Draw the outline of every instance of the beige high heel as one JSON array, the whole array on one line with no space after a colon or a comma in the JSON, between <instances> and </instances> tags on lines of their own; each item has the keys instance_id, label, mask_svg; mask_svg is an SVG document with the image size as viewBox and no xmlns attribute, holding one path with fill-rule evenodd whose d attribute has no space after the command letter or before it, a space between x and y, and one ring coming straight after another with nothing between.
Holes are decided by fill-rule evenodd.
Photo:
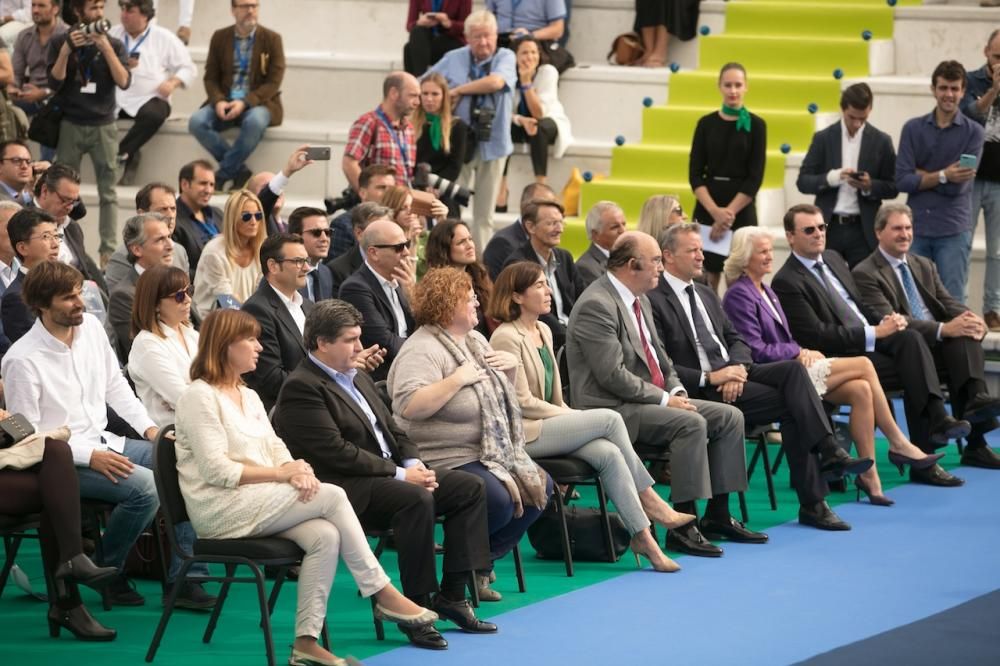
<instances>
[{"instance_id":1,"label":"beige high heel","mask_svg":"<svg viewBox=\"0 0 1000 666\"><path fill-rule=\"evenodd\" d=\"M660 551L658 547L652 552L647 552L636 543L636 539L634 536L630 543L630 547L635 558L637 568L641 569L642 567L640 556L644 557L649 560L654 570L658 572L671 573L679 571L681 569L680 565Z\"/></svg>"}]
</instances>

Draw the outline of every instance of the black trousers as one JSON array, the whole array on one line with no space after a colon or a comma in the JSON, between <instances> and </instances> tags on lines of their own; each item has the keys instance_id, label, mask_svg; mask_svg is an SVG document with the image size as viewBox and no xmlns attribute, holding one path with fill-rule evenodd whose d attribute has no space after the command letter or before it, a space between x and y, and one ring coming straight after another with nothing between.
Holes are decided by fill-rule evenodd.
<instances>
[{"instance_id":1,"label":"black trousers","mask_svg":"<svg viewBox=\"0 0 1000 666\"><path fill-rule=\"evenodd\" d=\"M171 110L169 103L158 97L154 97L141 106L134 118L122 110L119 115L120 118L131 118L135 122L120 142L119 149L119 155L125 154L133 157L144 144L151 139L169 117Z\"/></svg>"},{"instance_id":2,"label":"black trousers","mask_svg":"<svg viewBox=\"0 0 1000 666\"><path fill-rule=\"evenodd\" d=\"M868 240L863 231L863 222L859 221L854 223L843 224L833 221L829 221L827 229L827 249L833 249L840 253L851 268L862 261L873 252L875 248L869 246Z\"/></svg>"},{"instance_id":3,"label":"black trousers","mask_svg":"<svg viewBox=\"0 0 1000 666\"><path fill-rule=\"evenodd\" d=\"M435 516L444 516L444 556L442 570L447 573L491 569L485 488L483 481L474 475L455 470L435 469L439 486L433 493L409 483L388 478L372 478L369 503L357 517L365 529L392 529L399 557L400 578L404 594L412 600L439 590L434 550Z\"/></svg>"},{"instance_id":4,"label":"black trousers","mask_svg":"<svg viewBox=\"0 0 1000 666\"><path fill-rule=\"evenodd\" d=\"M779 421L783 446L788 461L792 485L796 491L801 505L807 505L822 501L829 491L827 484L823 479L816 448L823 439L832 436L829 418L804 366L796 360L751 365L742 395L733 404L743 412L747 424L758 425ZM702 388L703 398L714 401L721 401L721 395L715 387Z\"/></svg>"},{"instance_id":5,"label":"black trousers","mask_svg":"<svg viewBox=\"0 0 1000 666\"><path fill-rule=\"evenodd\" d=\"M444 32L435 35L432 28L414 26L410 33L410 37L403 50L404 62L404 70L413 75L419 77L442 58L445 53L463 46L463 43Z\"/></svg>"},{"instance_id":6,"label":"black trousers","mask_svg":"<svg viewBox=\"0 0 1000 666\"><path fill-rule=\"evenodd\" d=\"M529 145L534 176L547 176L548 152L549 146L553 145L558 135L558 129L555 123L551 118L546 117L538 120L538 130L534 136L529 136L522 126L511 125L511 138L514 143L525 143ZM504 168L504 176L508 172L510 157L508 156Z\"/></svg>"}]
</instances>

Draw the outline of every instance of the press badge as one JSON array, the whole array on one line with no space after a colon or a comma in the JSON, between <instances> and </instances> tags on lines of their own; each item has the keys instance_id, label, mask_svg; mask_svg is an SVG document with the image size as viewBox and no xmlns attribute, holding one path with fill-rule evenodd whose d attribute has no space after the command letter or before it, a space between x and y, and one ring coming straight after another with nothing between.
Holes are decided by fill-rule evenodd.
<instances>
[{"instance_id":1,"label":"press badge","mask_svg":"<svg viewBox=\"0 0 1000 666\"><path fill-rule=\"evenodd\" d=\"M96 81L91 81L84 85L80 89L81 94L96 94L97 90Z\"/></svg>"}]
</instances>

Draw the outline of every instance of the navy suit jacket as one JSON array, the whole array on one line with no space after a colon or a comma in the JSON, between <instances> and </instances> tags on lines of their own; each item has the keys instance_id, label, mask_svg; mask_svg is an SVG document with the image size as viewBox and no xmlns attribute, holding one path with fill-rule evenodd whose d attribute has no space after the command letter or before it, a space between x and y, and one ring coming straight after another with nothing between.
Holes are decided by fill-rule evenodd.
<instances>
[{"instance_id":1,"label":"navy suit jacket","mask_svg":"<svg viewBox=\"0 0 1000 666\"><path fill-rule=\"evenodd\" d=\"M406 338L399 336L396 318L391 304L376 276L367 266L363 265L344 282L340 290L340 298L356 307L363 315L362 334L362 343L366 348L376 343L387 351L384 361L371 375L375 382L386 378L392 362L399 351ZM416 327L407 298L400 288L397 292L404 313L407 332L412 333Z\"/></svg>"},{"instance_id":2,"label":"navy suit jacket","mask_svg":"<svg viewBox=\"0 0 1000 666\"><path fill-rule=\"evenodd\" d=\"M760 293L748 277L743 276L728 286L722 302L724 311L743 340L749 346L754 362L763 363L796 359L801 349L794 339L786 316L774 291L767 284L763 285L766 296L774 306L780 316L780 321L775 318L771 309L764 300L765 296Z\"/></svg>"},{"instance_id":3,"label":"navy suit jacket","mask_svg":"<svg viewBox=\"0 0 1000 666\"><path fill-rule=\"evenodd\" d=\"M314 297L310 299L308 292L308 286L301 288L299 292L305 300L312 300L313 302L317 302L335 297L339 291L334 290L334 281L332 273L329 267L325 264L321 262L315 266L313 271L307 276L307 280L314 280Z\"/></svg>"},{"instance_id":4,"label":"navy suit jacket","mask_svg":"<svg viewBox=\"0 0 1000 666\"><path fill-rule=\"evenodd\" d=\"M4 294L0 306L0 318L2 318L4 333L12 345L33 326L36 318L32 311L24 304L21 293L25 275L22 271L11 283Z\"/></svg>"},{"instance_id":5,"label":"navy suit jacket","mask_svg":"<svg viewBox=\"0 0 1000 666\"><path fill-rule=\"evenodd\" d=\"M341 287L346 279L360 268L364 263L364 259L359 246L354 246L344 253L332 260L325 263L331 272L332 280L332 290L334 297L339 297Z\"/></svg>"},{"instance_id":6,"label":"navy suit jacket","mask_svg":"<svg viewBox=\"0 0 1000 666\"><path fill-rule=\"evenodd\" d=\"M513 223L496 232L488 242L483 252L483 263L487 268L492 280L496 279L512 253L518 248L528 242L528 236L520 220Z\"/></svg>"}]
</instances>

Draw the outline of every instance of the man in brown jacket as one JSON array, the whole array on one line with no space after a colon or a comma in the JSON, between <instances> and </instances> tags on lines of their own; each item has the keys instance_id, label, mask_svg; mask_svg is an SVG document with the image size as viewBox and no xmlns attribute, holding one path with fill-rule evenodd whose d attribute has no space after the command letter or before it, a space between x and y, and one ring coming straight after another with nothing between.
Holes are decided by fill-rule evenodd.
<instances>
[{"instance_id":1,"label":"man in brown jacket","mask_svg":"<svg viewBox=\"0 0 1000 666\"><path fill-rule=\"evenodd\" d=\"M259 0L231 0L231 10L235 20L235 25L215 31L211 39L205 68L204 81L208 98L205 104L189 118L189 131L220 165L216 175L216 190L223 190L226 181L232 181L234 188L241 188L252 174L244 162L262 139L266 127L280 125L284 116L279 93L285 69L285 59L280 35L258 25ZM239 126L240 132L235 142L231 145L221 137L221 132L231 126Z\"/></svg>"}]
</instances>

